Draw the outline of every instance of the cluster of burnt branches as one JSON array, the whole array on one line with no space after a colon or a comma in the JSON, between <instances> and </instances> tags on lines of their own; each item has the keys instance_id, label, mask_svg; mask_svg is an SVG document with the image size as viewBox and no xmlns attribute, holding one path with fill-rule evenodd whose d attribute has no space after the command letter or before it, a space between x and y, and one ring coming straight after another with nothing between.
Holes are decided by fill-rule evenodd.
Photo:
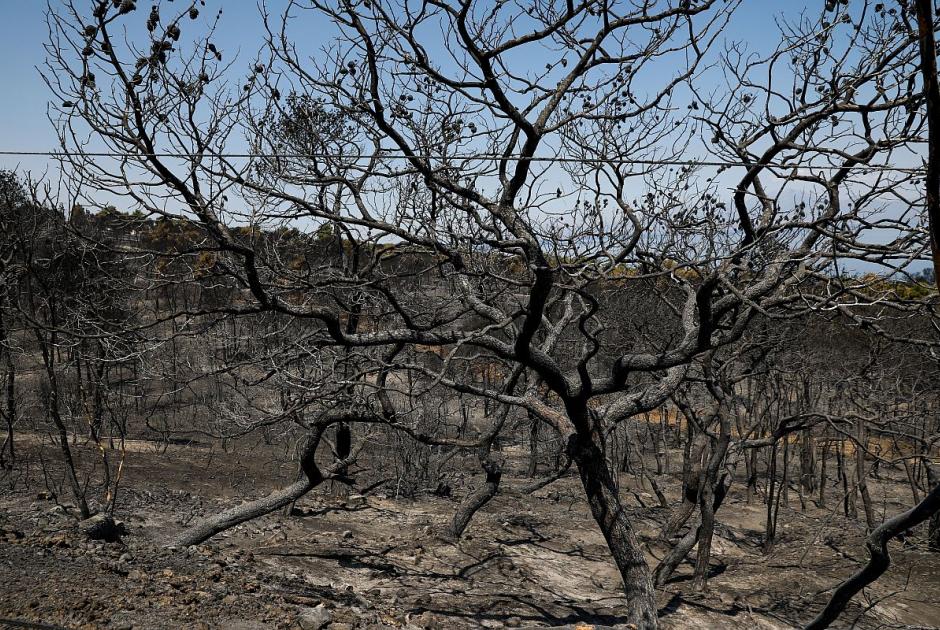
<instances>
[{"instance_id":1,"label":"cluster of burnt branches","mask_svg":"<svg viewBox=\"0 0 940 630\"><path fill-rule=\"evenodd\" d=\"M693 585L705 588L714 528L731 483L767 505L764 550L774 547L781 504L838 505L845 518L864 520L879 559L901 527L877 510L869 485L887 471L903 472L917 509L900 520L906 529L936 513L936 393L929 383L937 361L936 291L920 272L932 258L928 207L936 203L936 174L920 170L931 133L932 80L921 59L934 56L932 12L915 3L823 2L816 10L781 15L777 47L756 51L728 36L739 1L700 0L483 2L366 0L291 0L277 15L262 5L265 42L253 60L231 58L215 41L225 18L200 2L157 4L149 13L132 2L68 0L50 9L46 72L69 185L71 217L32 196L5 204L5 216L30 203L49 210L49 248L62 248L31 268L29 249L6 240L1 272L19 278L0 298L7 389L5 461L14 459L14 425L29 412L16 407L16 356L42 356L45 412L60 445L75 500L86 516L85 488L68 448L69 429L89 434L106 460L100 409L117 400L163 439L234 439L249 434L293 448L301 468L296 483L199 523L175 539L189 545L251 518L289 505L325 480L349 483L368 449L383 451L397 491L449 493L448 469L455 457L473 457L483 478L463 499L447 531L459 538L474 514L505 487L503 445L524 438L531 449L529 492L574 470L623 580L628 624L656 628L656 590L697 547ZM648 566L622 493L622 476L633 473L671 510L661 535L671 549L656 568ZM676 448L681 452L682 498L672 503L657 484ZM92 265L78 281L48 275L56 259L77 254ZM125 436L127 424L115 419L107 436ZM642 454L655 444L656 473ZM940 529L935 519L928 537L936 548ZM104 198L131 214L106 212ZM301 30L330 34L316 43Z\"/></svg>"}]
</instances>

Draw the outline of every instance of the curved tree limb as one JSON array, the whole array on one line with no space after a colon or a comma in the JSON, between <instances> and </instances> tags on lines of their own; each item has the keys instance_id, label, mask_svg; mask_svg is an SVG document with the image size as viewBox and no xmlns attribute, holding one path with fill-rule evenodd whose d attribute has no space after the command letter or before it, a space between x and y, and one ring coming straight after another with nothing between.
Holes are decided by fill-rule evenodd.
<instances>
[{"instance_id":1,"label":"curved tree limb","mask_svg":"<svg viewBox=\"0 0 940 630\"><path fill-rule=\"evenodd\" d=\"M289 486L276 490L261 498L246 502L205 518L176 536L167 546L186 547L202 543L219 533L237 525L272 512L291 504L328 479L339 477L341 472L346 469L358 454L358 450L345 459L335 461L325 472L320 470L315 461L316 451L326 429L332 423L322 423L314 426L312 433L305 438L300 453L301 478Z\"/></svg>"},{"instance_id":2,"label":"curved tree limb","mask_svg":"<svg viewBox=\"0 0 940 630\"><path fill-rule=\"evenodd\" d=\"M835 591L826 606L815 619L805 626L805 630L821 630L828 627L845 609L850 601L857 593L880 577L890 567L890 557L887 545L889 541L905 531L927 520L940 510L940 485L938 483L922 501L909 510L893 517L871 532L866 541L870 556L868 563L840 585Z\"/></svg>"}]
</instances>

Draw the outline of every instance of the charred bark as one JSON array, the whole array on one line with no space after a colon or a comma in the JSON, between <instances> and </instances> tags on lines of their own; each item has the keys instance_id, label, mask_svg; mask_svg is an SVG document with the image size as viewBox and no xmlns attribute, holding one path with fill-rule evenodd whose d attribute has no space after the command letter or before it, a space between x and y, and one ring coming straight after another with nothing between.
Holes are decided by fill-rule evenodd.
<instances>
[{"instance_id":1,"label":"charred bark","mask_svg":"<svg viewBox=\"0 0 940 630\"><path fill-rule=\"evenodd\" d=\"M859 421L857 428L857 438L858 442L855 446L856 462L856 484L861 498L866 521L867 531L872 531L875 527L875 521L874 510L870 494L867 483L867 473L865 463L865 450L867 446L867 435L862 421Z\"/></svg>"},{"instance_id":2,"label":"charred bark","mask_svg":"<svg viewBox=\"0 0 940 630\"><path fill-rule=\"evenodd\" d=\"M450 527L450 533L454 539L459 539L472 519L475 513L488 503L498 493L502 472L501 464L490 457L489 453L484 453L481 457L481 466L485 474L485 479L483 484L468 496L464 500L459 506L455 514Z\"/></svg>"},{"instance_id":3,"label":"charred bark","mask_svg":"<svg viewBox=\"0 0 940 630\"><path fill-rule=\"evenodd\" d=\"M934 13L933 3L929 0L915 0L914 7L917 16L919 48L921 60L921 69L924 85L925 105L928 130L928 153L926 162L925 191L926 208L930 231L930 238L936 282L940 291L940 85L938 81L937 70Z\"/></svg>"},{"instance_id":4,"label":"charred bark","mask_svg":"<svg viewBox=\"0 0 940 630\"><path fill-rule=\"evenodd\" d=\"M529 459L527 473L527 477L535 477L537 473L538 463L538 440L540 424L539 418L529 411L528 417L530 425L529 443L530 441Z\"/></svg>"},{"instance_id":5,"label":"charred bark","mask_svg":"<svg viewBox=\"0 0 940 630\"><path fill-rule=\"evenodd\" d=\"M242 523L272 512L291 504L324 481L325 477L318 467L315 461L316 450L321 440L325 426L319 426L305 440L300 453L300 467L303 474L295 483L277 490L262 498L247 502L206 518L183 532L170 542L169 546L186 547L199 544L223 531ZM345 467L345 461L338 466Z\"/></svg>"},{"instance_id":6,"label":"charred bark","mask_svg":"<svg viewBox=\"0 0 940 630\"><path fill-rule=\"evenodd\" d=\"M695 510L699 497L703 472L702 467L702 460L707 444L703 435L693 440L692 428L695 424L690 421L688 439L686 443L684 455L683 470L682 504L671 514L660 535L661 539L669 540L688 522Z\"/></svg>"},{"instance_id":7,"label":"charred bark","mask_svg":"<svg viewBox=\"0 0 940 630\"><path fill-rule=\"evenodd\" d=\"M940 511L940 485L936 485L921 502L909 510L897 515L883 523L868 536L866 543L870 556L868 563L840 585L835 591L827 604L817 617L806 626L805 630L821 630L828 627L845 609L854 595L879 578L890 567L890 558L887 543L900 534L927 520Z\"/></svg>"},{"instance_id":8,"label":"charred bark","mask_svg":"<svg viewBox=\"0 0 940 630\"><path fill-rule=\"evenodd\" d=\"M602 448L596 441L604 439L596 433L592 437L578 436L570 446L592 514L606 540L608 547L621 575L626 599L630 608L625 623L632 624L639 630L648 630L658 628L655 592L649 567L616 490L616 485L610 471Z\"/></svg>"},{"instance_id":9,"label":"charred bark","mask_svg":"<svg viewBox=\"0 0 940 630\"><path fill-rule=\"evenodd\" d=\"M940 510L937 510L930 519L928 527L928 549L935 552L940 552ZM928 480L931 487L940 487L940 471L936 470L928 463L926 466Z\"/></svg>"},{"instance_id":10,"label":"charred bark","mask_svg":"<svg viewBox=\"0 0 940 630\"><path fill-rule=\"evenodd\" d=\"M16 419L15 381L16 375L15 365L12 359L11 351L7 343L7 334L2 315L0 313L0 352L4 356L5 370L4 387L5 395L4 408L0 409L0 415L3 419L8 433L0 449L0 468L13 467L15 460L14 427ZM2 298L0 298L0 307L2 307ZM9 459L5 456L9 451Z\"/></svg>"},{"instance_id":11,"label":"charred bark","mask_svg":"<svg viewBox=\"0 0 940 630\"><path fill-rule=\"evenodd\" d=\"M700 539L703 533L701 514L693 520L689 530L686 534L664 557L656 567L653 574L655 585L660 586L666 582ZM712 517L717 511L727 494L730 484L725 484L724 476L713 494Z\"/></svg>"},{"instance_id":12,"label":"charred bark","mask_svg":"<svg viewBox=\"0 0 940 630\"><path fill-rule=\"evenodd\" d=\"M59 383L54 364L55 356L56 341L54 337L50 339L45 338L40 331L36 329L35 335L39 343L48 382L43 402L47 413L56 429L59 448L65 468L65 474L78 508L81 519L85 520L91 517L91 512L89 508L84 488L79 480L75 462L69 444L68 430L59 410Z\"/></svg>"},{"instance_id":13,"label":"charred bark","mask_svg":"<svg viewBox=\"0 0 940 630\"><path fill-rule=\"evenodd\" d=\"M721 436L714 442L714 450L707 469L703 486L699 499L699 505L701 517L698 539L698 552L693 577L693 585L696 590L703 590L707 582L712 540L714 532L715 518L715 513L726 495L725 476L718 480L718 472L725 459L730 441L730 427L723 421L723 428Z\"/></svg>"},{"instance_id":14,"label":"charred bark","mask_svg":"<svg viewBox=\"0 0 940 630\"><path fill-rule=\"evenodd\" d=\"M813 493L816 489L816 470L815 441L812 435L811 429L807 429L802 432L801 447L801 484L802 490L808 494Z\"/></svg>"},{"instance_id":15,"label":"charred bark","mask_svg":"<svg viewBox=\"0 0 940 630\"><path fill-rule=\"evenodd\" d=\"M541 489L551 484L567 474L571 466L572 462L570 458L565 461L565 462L558 470L551 475L542 479L537 480L518 489L518 492L523 495L528 495Z\"/></svg>"}]
</instances>

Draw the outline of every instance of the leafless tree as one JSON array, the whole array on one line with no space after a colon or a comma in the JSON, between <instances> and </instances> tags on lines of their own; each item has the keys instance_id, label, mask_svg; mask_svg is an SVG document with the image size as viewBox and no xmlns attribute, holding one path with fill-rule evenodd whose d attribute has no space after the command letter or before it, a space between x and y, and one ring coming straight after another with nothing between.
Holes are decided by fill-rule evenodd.
<instances>
[{"instance_id":1,"label":"leafless tree","mask_svg":"<svg viewBox=\"0 0 940 630\"><path fill-rule=\"evenodd\" d=\"M867 2L831 5L781 24L781 44L764 57L719 37L738 2L672 0L509 3L375 0L291 1L279 17L262 8L268 35L266 48L250 63L230 59L213 41L218 23L195 3L158 5L149 15L130 1L68 2L50 9L47 82L58 100L51 112L68 153L66 167L88 196L107 190L133 209L196 224L233 291L218 309L239 317L268 313L305 325L291 357L324 357L357 423L381 423L429 442L476 448L502 426L492 421L472 439L416 429L415 400L439 387L534 415L563 435L590 508L623 578L628 624L657 627L654 583L609 462L608 437L617 426L661 407L691 378L704 378L712 401L702 427L719 422L696 501L703 527L697 576L704 581L718 485L730 438L728 394L710 363L717 353L731 352L755 319L773 321L828 309L891 340L934 347L933 333L901 335L870 315L869 304L911 318L920 303L874 287L875 278L844 273L846 264L869 264L903 275L928 255L915 172L896 168L915 157L924 131L915 30L906 11L890 13ZM332 235L363 257L361 264L325 264L302 254L289 260L267 235L288 229ZM309 19L334 34L320 49L305 48L295 31ZM87 133L113 158L89 155ZM279 355L274 372L293 374L288 358ZM307 475L297 488L308 489L317 475Z\"/></svg>"}]
</instances>

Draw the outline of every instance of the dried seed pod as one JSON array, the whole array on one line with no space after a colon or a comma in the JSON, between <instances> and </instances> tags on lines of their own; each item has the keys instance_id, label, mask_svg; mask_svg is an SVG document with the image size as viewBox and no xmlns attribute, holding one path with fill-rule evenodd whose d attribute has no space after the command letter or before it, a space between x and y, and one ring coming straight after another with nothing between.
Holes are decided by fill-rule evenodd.
<instances>
[{"instance_id":1,"label":"dried seed pod","mask_svg":"<svg viewBox=\"0 0 940 630\"><path fill-rule=\"evenodd\" d=\"M199 14L199 10L195 7L191 7L189 11L189 15L190 19L194 20L198 18Z\"/></svg>"},{"instance_id":2,"label":"dried seed pod","mask_svg":"<svg viewBox=\"0 0 940 630\"><path fill-rule=\"evenodd\" d=\"M167 30L167 35L175 41L179 40L181 33L180 28L176 24L172 24Z\"/></svg>"},{"instance_id":3,"label":"dried seed pod","mask_svg":"<svg viewBox=\"0 0 940 630\"><path fill-rule=\"evenodd\" d=\"M120 0L120 8L119 13L123 15L131 12L136 10L136 4L135 0Z\"/></svg>"}]
</instances>

